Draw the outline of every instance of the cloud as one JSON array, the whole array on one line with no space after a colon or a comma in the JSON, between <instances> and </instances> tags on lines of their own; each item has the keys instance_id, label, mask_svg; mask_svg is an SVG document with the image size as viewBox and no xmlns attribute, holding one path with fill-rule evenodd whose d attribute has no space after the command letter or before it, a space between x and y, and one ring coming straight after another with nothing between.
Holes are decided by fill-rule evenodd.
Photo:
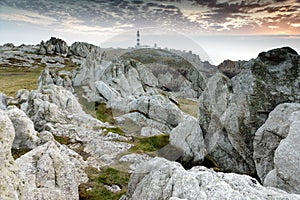
<instances>
[{"instance_id":1,"label":"cloud","mask_svg":"<svg viewBox=\"0 0 300 200\"><path fill-rule=\"evenodd\" d=\"M250 1L242 0L191 0L187 1L173 0L153 0L149 1L133 0L116 0L112 1L98 0L91 0L71 1L64 0L56 1L41 0L37 1L25 0L1 0L0 5L15 9L13 12L7 13L0 12L0 18L6 20L14 20L37 24L44 26L56 26L60 31L62 26L66 26L68 30L72 29L83 32L111 31L115 32L127 30L132 28L149 27L155 27L180 31L184 32L203 33L227 32L234 33L246 33L258 31L262 31L273 26L284 27L291 32L298 28L300 11L299 0L254 0ZM20 13L18 10L25 10L28 14Z\"/></svg>"}]
</instances>

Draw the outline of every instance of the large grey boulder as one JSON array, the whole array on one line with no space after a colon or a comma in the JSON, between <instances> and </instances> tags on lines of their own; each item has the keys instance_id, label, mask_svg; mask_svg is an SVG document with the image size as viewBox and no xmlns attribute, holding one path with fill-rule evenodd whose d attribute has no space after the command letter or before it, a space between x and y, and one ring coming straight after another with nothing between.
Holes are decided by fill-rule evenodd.
<instances>
[{"instance_id":1,"label":"large grey boulder","mask_svg":"<svg viewBox=\"0 0 300 200\"><path fill-rule=\"evenodd\" d=\"M257 174L263 183L266 176L270 171L274 169L274 157L275 151L278 147L281 141L287 137L289 133L291 124L296 120L295 116L300 110L300 104L292 103L285 103L279 105L270 113L268 118L264 125L259 128L255 134L255 137L253 142L254 148L253 146L254 151L253 156L255 163ZM288 164L286 162L286 167Z\"/></svg>"},{"instance_id":2,"label":"large grey boulder","mask_svg":"<svg viewBox=\"0 0 300 200\"><path fill-rule=\"evenodd\" d=\"M183 154L180 159L181 164L182 163L187 163L198 164L202 162L203 161L206 154L206 148L205 150L204 140L201 128L198 122L194 117L190 116L184 116L184 118L181 123L170 132L170 144L173 146L182 150Z\"/></svg>"},{"instance_id":3,"label":"large grey boulder","mask_svg":"<svg viewBox=\"0 0 300 200\"><path fill-rule=\"evenodd\" d=\"M7 200L16 199L16 200L20 199L21 196L22 186L21 182L15 171L16 169L14 166L14 162L11 154L11 150L15 134L14 126L13 125L11 121L7 115L4 111L0 110L0 186L1 190L0 195L0 199Z\"/></svg>"},{"instance_id":4,"label":"large grey boulder","mask_svg":"<svg viewBox=\"0 0 300 200\"><path fill-rule=\"evenodd\" d=\"M85 58L87 57L89 53L94 52L95 52L100 55L100 51L101 51L100 47L90 44L89 44L85 42L75 42L70 46L69 50L69 54L72 55L79 56Z\"/></svg>"},{"instance_id":5,"label":"large grey boulder","mask_svg":"<svg viewBox=\"0 0 300 200\"><path fill-rule=\"evenodd\" d=\"M289 194L281 190L269 187L264 187L254 179L249 176L230 173L219 173L201 166L195 167L187 171L178 163L169 161L165 159L157 157L145 163L131 175L127 193L124 199L130 200L141 199L145 200L156 199L186 199L190 200L199 199L275 199L300 199L300 195Z\"/></svg>"},{"instance_id":6,"label":"large grey boulder","mask_svg":"<svg viewBox=\"0 0 300 200\"><path fill-rule=\"evenodd\" d=\"M79 184L87 181L87 177L84 171L86 164L78 154L68 148L54 141L50 141L47 143L38 147L26 154L22 156L15 161L15 164L19 169L17 173L20 178L25 184L24 192L23 195L24 199L63 199L67 199L74 200L79 199L78 188Z\"/></svg>"},{"instance_id":7,"label":"large grey boulder","mask_svg":"<svg viewBox=\"0 0 300 200\"><path fill-rule=\"evenodd\" d=\"M220 74L216 74L210 81L206 90L199 99L199 121L205 136L205 141L208 152L218 163L222 170L251 174L256 174L255 165L253 159L253 139L257 130L266 120L270 112L279 104L285 102L300 102L300 91L298 86L300 82L300 73L298 65L300 58L295 51L287 47L284 48L276 49L266 52L260 53L258 57L245 63L242 71L231 79L226 78L220 79ZM215 83L212 80L220 80Z\"/></svg>"},{"instance_id":8,"label":"large grey boulder","mask_svg":"<svg viewBox=\"0 0 300 200\"><path fill-rule=\"evenodd\" d=\"M274 170L270 171L266 177L264 181L264 185L269 186L276 187L284 190L291 193L296 193L300 194L300 180L299 176L300 171L299 167L300 163L300 154L299 156L300 147L299 143L300 137L300 121L296 121L292 123L287 137L281 141L279 147L276 149L274 159ZM298 111L298 120L300 115Z\"/></svg>"},{"instance_id":9,"label":"large grey boulder","mask_svg":"<svg viewBox=\"0 0 300 200\"><path fill-rule=\"evenodd\" d=\"M69 49L67 43L61 39L53 37L51 37L48 41L44 42L43 40L40 44L40 48L38 52L41 54L59 54L65 56L68 54Z\"/></svg>"},{"instance_id":10,"label":"large grey boulder","mask_svg":"<svg viewBox=\"0 0 300 200\"><path fill-rule=\"evenodd\" d=\"M35 148L38 144L39 139L37 131L35 131L33 123L23 111L14 106L9 106L6 112L12 122L14 126L15 132L15 136L14 141L12 147L15 149L25 148L26 149L31 149Z\"/></svg>"}]
</instances>

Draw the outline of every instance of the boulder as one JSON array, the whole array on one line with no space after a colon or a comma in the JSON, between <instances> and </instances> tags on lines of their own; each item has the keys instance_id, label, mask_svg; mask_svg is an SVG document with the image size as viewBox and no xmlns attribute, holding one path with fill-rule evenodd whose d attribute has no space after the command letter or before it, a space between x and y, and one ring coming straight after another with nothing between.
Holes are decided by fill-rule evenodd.
<instances>
[{"instance_id":1,"label":"boulder","mask_svg":"<svg viewBox=\"0 0 300 200\"><path fill-rule=\"evenodd\" d=\"M284 190L291 193L295 193L300 194L300 178L298 175L300 172L299 166L300 164L300 154L299 156L300 147L299 143L300 139L300 121L295 121L291 124L288 135L286 138L281 141L278 147L275 152L274 159L274 169L268 173L264 181L264 185L269 186L276 187ZM300 114L298 110L297 115L299 120Z\"/></svg>"},{"instance_id":2,"label":"boulder","mask_svg":"<svg viewBox=\"0 0 300 200\"><path fill-rule=\"evenodd\" d=\"M261 181L264 182L265 177L270 171L274 169L274 157L275 151L278 147L281 141L287 137L289 133L290 127L293 122L295 114L300 111L300 104L292 103L285 103L279 105L270 113L268 118L264 124L259 128L255 134L255 137L253 142L253 146L254 151L253 156L255 163L257 174Z\"/></svg>"},{"instance_id":3,"label":"boulder","mask_svg":"<svg viewBox=\"0 0 300 200\"><path fill-rule=\"evenodd\" d=\"M100 55L101 50L100 47L90 44L89 44L85 42L76 42L72 44L69 49L69 55L73 55L85 58L87 57L89 53L94 52Z\"/></svg>"},{"instance_id":4,"label":"boulder","mask_svg":"<svg viewBox=\"0 0 300 200\"><path fill-rule=\"evenodd\" d=\"M18 176L16 174L16 168L15 168L13 159L11 154L11 150L14 139L15 133L14 127L11 121L7 115L4 111L0 110L0 191L1 189L0 195L0 199L6 200L15 199L17 200L21 198L22 185L20 180Z\"/></svg>"},{"instance_id":5,"label":"boulder","mask_svg":"<svg viewBox=\"0 0 300 200\"><path fill-rule=\"evenodd\" d=\"M243 64L245 64L245 61L237 61L225 60L219 65L218 66L218 70L228 77L231 78L235 76L241 72Z\"/></svg>"},{"instance_id":6,"label":"boulder","mask_svg":"<svg viewBox=\"0 0 300 200\"><path fill-rule=\"evenodd\" d=\"M300 90L298 86L300 82L300 73L298 65L300 58L296 53L288 48L281 48L262 53L256 58L245 63L242 71L231 79L227 78L220 78L220 74L216 74L210 81L199 99L199 119L205 138L208 153L216 160L222 170L255 175L256 171L253 156L253 139L257 130L266 120L270 112L279 104L285 102L300 102ZM218 81L213 83L214 79Z\"/></svg>"},{"instance_id":7,"label":"boulder","mask_svg":"<svg viewBox=\"0 0 300 200\"><path fill-rule=\"evenodd\" d=\"M79 184L88 181L87 177L84 171L86 164L78 154L68 148L54 141L50 141L47 143L38 147L26 154L22 156L15 161L15 164L18 168L17 174L25 184L24 192L23 195L24 199L67 199L74 200L79 199L78 188Z\"/></svg>"},{"instance_id":8,"label":"boulder","mask_svg":"<svg viewBox=\"0 0 300 200\"><path fill-rule=\"evenodd\" d=\"M201 163L206 155L206 151L204 143L204 140L201 128L199 125L198 120L191 116L185 116L181 123L170 132L170 144L175 147L179 149L183 152L183 154L180 159L180 162L185 164L190 163L188 164L193 165Z\"/></svg>"},{"instance_id":9,"label":"boulder","mask_svg":"<svg viewBox=\"0 0 300 200\"><path fill-rule=\"evenodd\" d=\"M40 46L40 48L38 52L43 55L46 54L57 54L65 56L67 56L69 49L67 43L61 39L53 37L51 37L48 41L44 42L45 41L41 41Z\"/></svg>"},{"instance_id":10,"label":"boulder","mask_svg":"<svg viewBox=\"0 0 300 200\"><path fill-rule=\"evenodd\" d=\"M23 111L14 106L9 106L7 110L7 114L12 122L15 130L15 136L14 141L12 147L15 149L31 149L35 148L38 144L39 139L38 137L38 133L35 131L33 122L31 121Z\"/></svg>"},{"instance_id":11,"label":"boulder","mask_svg":"<svg viewBox=\"0 0 300 200\"><path fill-rule=\"evenodd\" d=\"M257 181L249 176L230 173L219 173L201 166L194 167L190 170L186 170L178 163L169 161L165 159L156 157L145 163L140 167L131 175L127 193L123 199L133 200L137 199L141 199L145 200L150 199L217 199L293 199L300 199L300 196L295 194L289 194L281 190L269 187L264 187Z\"/></svg>"},{"instance_id":12,"label":"boulder","mask_svg":"<svg viewBox=\"0 0 300 200\"><path fill-rule=\"evenodd\" d=\"M128 113L122 116L116 117L116 122L120 125L125 129L128 134L132 133L136 135L141 135L141 131L143 130L143 134L147 134L146 133L145 127L153 128L155 135L156 129L162 133L169 133L169 131L178 125L182 120L183 113L178 107L167 98L166 98L161 95L153 95L151 96L142 96L132 100L128 105Z\"/></svg>"},{"instance_id":13,"label":"boulder","mask_svg":"<svg viewBox=\"0 0 300 200\"><path fill-rule=\"evenodd\" d=\"M0 94L0 109L5 110L7 107L7 98L5 94L1 93Z\"/></svg>"}]
</instances>

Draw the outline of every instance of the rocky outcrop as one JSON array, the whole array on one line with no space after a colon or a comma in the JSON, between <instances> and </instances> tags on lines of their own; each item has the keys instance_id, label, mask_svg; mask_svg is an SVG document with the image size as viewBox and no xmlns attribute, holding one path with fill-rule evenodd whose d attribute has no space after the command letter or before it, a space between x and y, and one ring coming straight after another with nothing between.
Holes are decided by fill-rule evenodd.
<instances>
[{"instance_id":1,"label":"rocky outcrop","mask_svg":"<svg viewBox=\"0 0 300 200\"><path fill-rule=\"evenodd\" d=\"M32 149L36 147L38 143L39 139L38 137L38 133L35 131L33 122L31 121L23 111L14 106L9 106L7 110L7 114L12 122L15 130L15 136L14 141L12 147L15 149Z\"/></svg>"},{"instance_id":2,"label":"rocky outcrop","mask_svg":"<svg viewBox=\"0 0 300 200\"><path fill-rule=\"evenodd\" d=\"M47 42L42 41L40 44L40 48L38 52L38 53L43 55L48 54L58 54L63 56L67 56L69 49L67 43L61 39L53 37L51 37L50 40L46 41Z\"/></svg>"},{"instance_id":3,"label":"rocky outcrop","mask_svg":"<svg viewBox=\"0 0 300 200\"><path fill-rule=\"evenodd\" d=\"M230 80L217 74L208 82L206 90L199 99L200 114L199 119L205 137L205 141L208 153L214 158L223 170L241 173L256 174L255 165L253 159L253 141L256 130L265 122L269 113L279 104L285 102L300 102L300 91L298 86L300 81L299 61L300 57L290 48L273 49L271 51L259 54L258 58L251 60L243 65L244 69L237 75Z\"/></svg>"},{"instance_id":4,"label":"rocky outcrop","mask_svg":"<svg viewBox=\"0 0 300 200\"><path fill-rule=\"evenodd\" d=\"M256 199L300 199L300 195L289 194L281 190L269 187L264 187L254 179L245 175L218 173L204 167L198 166L186 171L179 163L168 161L162 158L157 157L145 163L131 175L127 193L123 199L133 200L137 199L191 199L243 199L247 198Z\"/></svg>"},{"instance_id":5,"label":"rocky outcrop","mask_svg":"<svg viewBox=\"0 0 300 200\"><path fill-rule=\"evenodd\" d=\"M40 88L43 86L53 84L55 85L64 87L67 90L71 92L74 92L74 88L72 86L72 82L69 76L67 75L61 75L60 76L59 71L53 70L49 70L49 68L45 68L41 73L38 79L38 88Z\"/></svg>"},{"instance_id":6,"label":"rocky outcrop","mask_svg":"<svg viewBox=\"0 0 300 200\"><path fill-rule=\"evenodd\" d=\"M64 146L54 141L51 141L39 147L22 156L15 161L15 164L19 169L17 173L20 178L25 184L24 192L23 195L24 199L49 199L53 200L62 199L60 200L67 199L74 200L79 199L78 188L79 184L88 180L84 171L86 164L78 154Z\"/></svg>"},{"instance_id":7,"label":"rocky outcrop","mask_svg":"<svg viewBox=\"0 0 300 200\"><path fill-rule=\"evenodd\" d=\"M193 117L189 116L184 116L184 118L181 123L170 132L170 144L175 147L180 149L183 153L180 159L181 163L185 164L189 163L191 165L195 165L201 163L204 159L206 152L202 131L197 120Z\"/></svg>"},{"instance_id":8,"label":"rocky outcrop","mask_svg":"<svg viewBox=\"0 0 300 200\"><path fill-rule=\"evenodd\" d=\"M7 98L5 94L1 93L0 94L0 109L5 110L7 107Z\"/></svg>"},{"instance_id":9,"label":"rocky outcrop","mask_svg":"<svg viewBox=\"0 0 300 200\"><path fill-rule=\"evenodd\" d=\"M100 55L101 50L100 47L98 47L94 45L83 42L76 42L72 44L69 49L69 55L73 55L85 58L87 57L89 53L94 52L95 52Z\"/></svg>"},{"instance_id":10,"label":"rocky outcrop","mask_svg":"<svg viewBox=\"0 0 300 200\"><path fill-rule=\"evenodd\" d=\"M6 200L17 199L21 199L21 195L22 185L20 180L15 171L16 170L14 164L13 159L11 154L11 150L15 134L14 126L13 125L9 118L4 111L0 110L0 191L1 189L0 195L0 199Z\"/></svg>"},{"instance_id":11,"label":"rocky outcrop","mask_svg":"<svg viewBox=\"0 0 300 200\"><path fill-rule=\"evenodd\" d=\"M218 70L224 74L228 77L231 78L235 76L241 72L243 64L245 64L245 61L237 61L225 60L219 65L218 66Z\"/></svg>"},{"instance_id":12,"label":"rocky outcrop","mask_svg":"<svg viewBox=\"0 0 300 200\"><path fill-rule=\"evenodd\" d=\"M83 113L82 109L75 96L73 96L71 92L67 91L63 88L52 84L53 85L47 85L42 87L36 91L32 91L29 95L28 101L28 105L26 113L34 123L37 130L42 130L47 122L56 123L60 123L65 124L72 119L72 113Z\"/></svg>"}]
</instances>

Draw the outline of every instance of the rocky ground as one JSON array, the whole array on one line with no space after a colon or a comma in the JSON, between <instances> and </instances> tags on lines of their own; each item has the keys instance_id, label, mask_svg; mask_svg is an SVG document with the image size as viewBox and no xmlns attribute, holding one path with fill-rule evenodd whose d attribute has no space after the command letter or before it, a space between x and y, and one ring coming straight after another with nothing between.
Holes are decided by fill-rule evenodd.
<instances>
[{"instance_id":1,"label":"rocky ground","mask_svg":"<svg viewBox=\"0 0 300 200\"><path fill-rule=\"evenodd\" d=\"M236 62L226 61L216 68L203 62L193 55L152 49L129 50L119 51L115 57L112 49L107 50L85 43L76 42L69 47L62 39L53 38L36 46L24 45L17 47L9 43L0 47L1 82L0 95L0 186L1 190L0 199L180 199L300 199L299 142L300 79L299 68L300 56L293 50L287 47L260 53L256 59ZM24 82L33 81L28 87ZM9 83L14 82L10 88Z\"/></svg>"}]
</instances>

